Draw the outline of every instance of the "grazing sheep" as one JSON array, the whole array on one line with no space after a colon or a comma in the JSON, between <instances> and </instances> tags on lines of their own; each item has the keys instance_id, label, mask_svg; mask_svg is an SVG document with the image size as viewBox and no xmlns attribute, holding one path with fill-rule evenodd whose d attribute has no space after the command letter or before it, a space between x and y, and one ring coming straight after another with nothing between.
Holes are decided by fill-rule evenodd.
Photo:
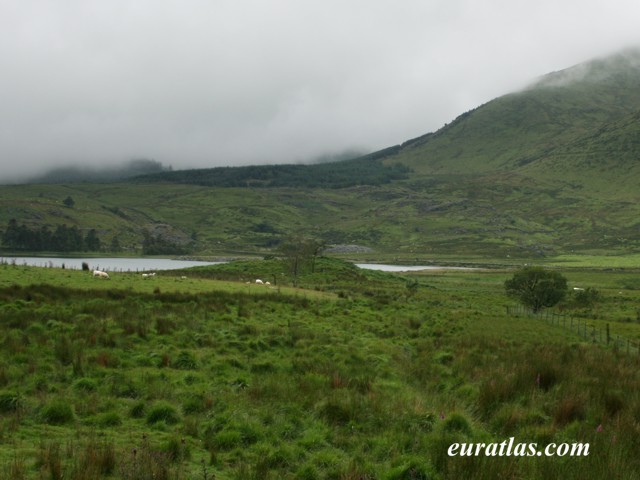
<instances>
[{"instance_id":1,"label":"grazing sheep","mask_svg":"<svg viewBox=\"0 0 640 480\"><path fill-rule=\"evenodd\" d=\"M256 279L255 282L257 284L264 284L264 282L260 279Z\"/></svg>"},{"instance_id":2,"label":"grazing sheep","mask_svg":"<svg viewBox=\"0 0 640 480\"><path fill-rule=\"evenodd\" d=\"M93 272L93 276L96 277L108 279L110 278L107 272L102 271L98 270L94 270Z\"/></svg>"}]
</instances>

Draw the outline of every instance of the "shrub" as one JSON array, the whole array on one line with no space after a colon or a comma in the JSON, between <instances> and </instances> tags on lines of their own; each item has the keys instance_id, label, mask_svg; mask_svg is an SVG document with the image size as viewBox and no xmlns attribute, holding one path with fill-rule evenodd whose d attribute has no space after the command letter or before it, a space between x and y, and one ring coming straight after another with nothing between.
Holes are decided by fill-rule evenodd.
<instances>
[{"instance_id":1,"label":"shrub","mask_svg":"<svg viewBox=\"0 0 640 480\"><path fill-rule=\"evenodd\" d=\"M19 395L13 392L0 392L0 413L5 413L14 412L20 409L21 405L21 399Z\"/></svg>"},{"instance_id":2,"label":"shrub","mask_svg":"<svg viewBox=\"0 0 640 480\"><path fill-rule=\"evenodd\" d=\"M176 360L172 363L172 367L177 369L186 370L193 370L197 369L197 362L195 357L190 352L184 351L178 355Z\"/></svg>"},{"instance_id":3,"label":"shrub","mask_svg":"<svg viewBox=\"0 0 640 480\"><path fill-rule=\"evenodd\" d=\"M74 420L75 416L72 408L68 402L60 399L58 399L44 406L41 412L41 417L44 422L51 425L61 425L69 423Z\"/></svg>"},{"instance_id":4,"label":"shrub","mask_svg":"<svg viewBox=\"0 0 640 480\"><path fill-rule=\"evenodd\" d=\"M98 426L103 427L112 427L121 425L122 421L119 414L116 412L110 411L112 412L106 412L98 416L97 422Z\"/></svg>"},{"instance_id":5,"label":"shrub","mask_svg":"<svg viewBox=\"0 0 640 480\"><path fill-rule=\"evenodd\" d=\"M92 379L86 378L80 378L73 385L74 389L85 392L93 392L97 390L97 386L96 382Z\"/></svg>"},{"instance_id":6,"label":"shrub","mask_svg":"<svg viewBox=\"0 0 640 480\"><path fill-rule=\"evenodd\" d=\"M574 301L576 306L584 308L590 308L600 299L600 295L597 289L590 287L585 288L587 289L574 291Z\"/></svg>"},{"instance_id":7,"label":"shrub","mask_svg":"<svg viewBox=\"0 0 640 480\"><path fill-rule=\"evenodd\" d=\"M470 425L466 417L459 413L455 412L448 416L444 422L443 429L447 432L459 432L468 435L472 435L472 430Z\"/></svg>"},{"instance_id":8,"label":"shrub","mask_svg":"<svg viewBox=\"0 0 640 480\"><path fill-rule=\"evenodd\" d=\"M195 414L204 412L207 408L204 399L200 396L192 396L184 401L182 408L184 414Z\"/></svg>"},{"instance_id":9,"label":"shrub","mask_svg":"<svg viewBox=\"0 0 640 480\"><path fill-rule=\"evenodd\" d=\"M177 411L174 406L166 402L160 401L155 404L151 409L147 415L147 424L154 424L163 421L167 424L170 425L177 423L179 420L179 416Z\"/></svg>"},{"instance_id":10,"label":"shrub","mask_svg":"<svg viewBox=\"0 0 640 480\"><path fill-rule=\"evenodd\" d=\"M134 404L129 411L129 415L133 418L141 418L145 416L146 406L144 402L141 401Z\"/></svg>"},{"instance_id":11,"label":"shrub","mask_svg":"<svg viewBox=\"0 0 640 480\"><path fill-rule=\"evenodd\" d=\"M240 432L236 430L225 430L216 434L213 438L212 446L219 450L230 450L241 445L242 443L242 436Z\"/></svg>"}]
</instances>

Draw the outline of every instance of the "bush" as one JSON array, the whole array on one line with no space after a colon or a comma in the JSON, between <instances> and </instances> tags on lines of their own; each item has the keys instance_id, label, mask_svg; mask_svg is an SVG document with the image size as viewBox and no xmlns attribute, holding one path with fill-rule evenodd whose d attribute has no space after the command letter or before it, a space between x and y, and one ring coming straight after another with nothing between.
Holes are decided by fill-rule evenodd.
<instances>
[{"instance_id":1,"label":"bush","mask_svg":"<svg viewBox=\"0 0 640 480\"><path fill-rule=\"evenodd\" d=\"M590 308L600 299L600 295L597 289L590 287L583 290L578 290L574 291L574 302L577 307L586 308Z\"/></svg>"},{"instance_id":2,"label":"bush","mask_svg":"<svg viewBox=\"0 0 640 480\"><path fill-rule=\"evenodd\" d=\"M44 422L51 425L61 425L70 423L74 420L75 416L72 408L68 402L63 400L55 400L43 408L41 412L41 417Z\"/></svg>"},{"instance_id":3,"label":"bush","mask_svg":"<svg viewBox=\"0 0 640 480\"><path fill-rule=\"evenodd\" d=\"M172 363L172 367L177 369L186 370L193 370L197 369L197 362L194 356L189 352L183 350L178 356L176 360Z\"/></svg>"},{"instance_id":4,"label":"bush","mask_svg":"<svg viewBox=\"0 0 640 480\"><path fill-rule=\"evenodd\" d=\"M80 378L73 385L75 390L86 392L93 392L97 390L97 386L96 382L92 379L86 378Z\"/></svg>"},{"instance_id":5,"label":"bush","mask_svg":"<svg viewBox=\"0 0 640 480\"><path fill-rule=\"evenodd\" d=\"M129 411L129 415L133 418L140 418L144 417L146 409L146 406L144 402L141 401L134 404Z\"/></svg>"},{"instance_id":6,"label":"bush","mask_svg":"<svg viewBox=\"0 0 640 480\"><path fill-rule=\"evenodd\" d=\"M121 425L122 421L118 413L116 412L105 412L98 417L97 422L98 426L105 428L106 427L112 427Z\"/></svg>"},{"instance_id":7,"label":"bush","mask_svg":"<svg viewBox=\"0 0 640 480\"><path fill-rule=\"evenodd\" d=\"M166 402L160 402L156 403L151 409L147 415L147 424L154 424L163 421L167 424L170 425L177 423L179 420L179 416L176 408L172 405Z\"/></svg>"},{"instance_id":8,"label":"bush","mask_svg":"<svg viewBox=\"0 0 640 480\"><path fill-rule=\"evenodd\" d=\"M13 392L0 392L0 413L5 413L14 412L20 409L21 405L21 400L19 395Z\"/></svg>"},{"instance_id":9,"label":"bush","mask_svg":"<svg viewBox=\"0 0 640 480\"><path fill-rule=\"evenodd\" d=\"M452 413L444 422L443 429L447 432L459 432L468 435L472 435L472 430L470 425L468 421L462 414L458 413Z\"/></svg>"},{"instance_id":10,"label":"bush","mask_svg":"<svg viewBox=\"0 0 640 480\"><path fill-rule=\"evenodd\" d=\"M240 432L236 430L225 430L216 434L213 439L213 445L216 449L224 451L225 450L230 450L241 445L242 443L242 436Z\"/></svg>"}]
</instances>

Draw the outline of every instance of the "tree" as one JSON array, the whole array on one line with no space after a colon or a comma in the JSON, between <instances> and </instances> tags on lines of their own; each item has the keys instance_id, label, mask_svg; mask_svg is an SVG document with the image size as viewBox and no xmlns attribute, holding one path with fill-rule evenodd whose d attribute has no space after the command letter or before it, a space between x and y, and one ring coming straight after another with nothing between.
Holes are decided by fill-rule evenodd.
<instances>
[{"instance_id":1,"label":"tree","mask_svg":"<svg viewBox=\"0 0 640 480\"><path fill-rule=\"evenodd\" d=\"M518 300L524 305L531 308L535 313L539 312L542 308L554 306L564 298L567 292L567 281L565 277L559 273L554 271L546 270L540 267L526 267L514 273L514 277L504 282L507 295Z\"/></svg>"},{"instance_id":2,"label":"tree","mask_svg":"<svg viewBox=\"0 0 640 480\"><path fill-rule=\"evenodd\" d=\"M117 236L113 236L110 245L110 251L113 252L119 252L121 251L121 247L119 239Z\"/></svg>"},{"instance_id":3,"label":"tree","mask_svg":"<svg viewBox=\"0 0 640 480\"><path fill-rule=\"evenodd\" d=\"M68 196L63 202L64 205L72 209L75 204L75 201L73 200L71 196Z\"/></svg>"},{"instance_id":4,"label":"tree","mask_svg":"<svg viewBox=\"0 0 640 480\"><path fill-rule=\"evenodd\" d=\"M315 271L315 262L316 258L321 252L324 246L323 242L319 240L298 235L294 235L284 240L278 249L288 265L294 287L297 286L297 279L299 274L305 266L309 266L312 273Z\"/></svg>"},{"instance_id":5,"label":"tree","mask_svg":"<svg viewBox=\"0 0 640 480\"><path fill-rule=\"evenodd\" d=\"M17 223L16 219L11 219L8 224L6 229L2 237L2 245L10 249L17 249L22 248L20 236L20 228Z\"/></svg>"},{"instance_id":6,"label":"tree","mask_svg":"<svg viewBox=\"0 0 640 480\"><path fill-rule=\"evenodd\" d=\"M84 241L84 245L87 251L99 251L101 247L101 242L97 235L96 229L91 229L86 235Z\"/></svg>"}]
</instances>

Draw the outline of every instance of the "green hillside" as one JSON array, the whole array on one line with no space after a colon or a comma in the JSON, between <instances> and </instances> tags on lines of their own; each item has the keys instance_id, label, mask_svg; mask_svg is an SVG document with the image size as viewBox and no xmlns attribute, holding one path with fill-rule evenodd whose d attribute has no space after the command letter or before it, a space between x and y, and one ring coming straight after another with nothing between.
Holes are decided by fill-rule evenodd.
<instances>
[{"instance_id":1,"label":"green hillside","mask_svg":"<svg viewBox=\"0 0 640 480\"><path fill-rule=\"evenodd\" d=\"M638 158L640 135L640 51L633 50L547 75L525 90L505 95L462 115L438 131L354 160L313 165L279 165L164 172L120 183L0 186L0 231L12 218L30 228L76 226L84 233L95 228L106 251L116 238L122 253L140 254L145 237L180 246L181 251L201 255L252 254L271 254L287 236L302 235L317 238L329 245L358 245L374 250L360 258L417 261L435 258L474 259L544 258L565 254L626 255L640 251L640 164ZM72 208L62 204L69 195L75 202Z\"/></svg>"},{"instance_id":2,"label":"green hillside","mask_svg":"<svg viewBox=\"0 0 640 480\"><path fill-rule=\"evenodd\" d=\"M548 75L523 91L503 96L460 116L454 121L437 132L406 142L393 159L404 163L422 173L481 173L497 169L515 171L547 157L555 151L591 137L610 125L626 119L640 109L640 51L633 50L606 59L592 62ZM572 175L569 165L565 174Z\"/></svg>"}]
</instances>

